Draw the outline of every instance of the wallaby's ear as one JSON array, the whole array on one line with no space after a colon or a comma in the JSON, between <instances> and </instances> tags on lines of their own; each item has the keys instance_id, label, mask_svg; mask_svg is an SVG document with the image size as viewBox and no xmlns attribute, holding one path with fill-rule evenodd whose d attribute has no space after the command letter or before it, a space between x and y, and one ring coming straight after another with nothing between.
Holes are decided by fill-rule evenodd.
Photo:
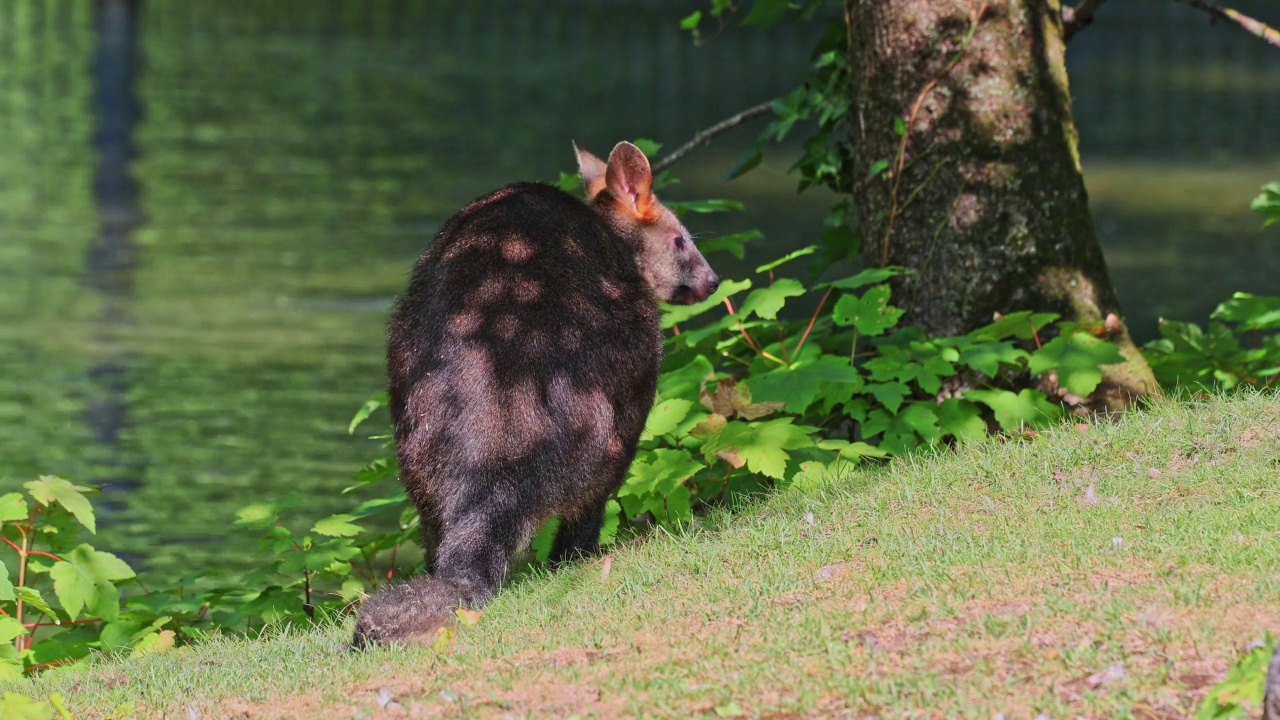
<instances>
[{"instance_id":1,"label":"wallaby's ear","mask_svg":"<svg viewBox=\"0 0 1280 720\"><path fill-rule=\"evenodd\" d=\"M609 157L606 174L606 184L611 194L641 218L650 215L655 201L651 191L652 177L650 165L645 155L633 143L621 142L616 145Z\"/></svg>"},{"instance_id":2,"label":"wallaby's ear","mask_svg":"<svg viewBox=\"0 0 1280 720\"><path fill-rule=\"evenodd\" d=\"M591 152L578 148L574 142L574 148L578 162L580 175L584 183L586 194L586 199L588 203L592 201L606 185L607 164Z\"/></svg>"}]
</instances>

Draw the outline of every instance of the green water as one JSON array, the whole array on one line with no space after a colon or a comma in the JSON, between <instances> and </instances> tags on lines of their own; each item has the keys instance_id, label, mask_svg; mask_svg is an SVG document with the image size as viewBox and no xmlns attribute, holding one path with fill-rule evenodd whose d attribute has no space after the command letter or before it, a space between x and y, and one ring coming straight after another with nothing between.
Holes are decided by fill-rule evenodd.
<instances>
[{"instance_id":1,"label":"green water","mask_svg":"<svg viewBox=\"0 0 1280 720\"><path fill-rule=\"evenodd\" d=\"M570 138L603 153L616 139L648 136L674 146L699 128L786 89L805 63L811 33L731 34L715 47L693 48L674 26L679 15L656 3L147 2L132 29L105 28L94 4L83 0L0 0L0 490L45 472L105 485L100 546L121 552L156 575L252 565L253 538L229 529L236 507L293 491L307 499L300 522L351 506L339 492L378 444L346 435L346 421L365 398L382 387L383 319L413 260L439 224L467 200L511 179L549 179L570 166ZM1156 315L1195 317L1234 288L1265 291L1279 271L1277 240L1259 234L1243 204L1263 180L1280 176L1275 140L1261 130L1246 171L1221 173L1244 155L1156 152L1130 157L1115 151L1125 140L1084 132L1092 198L1123 300L1140 334L1150 335ZM796 198L783 155L729 189L717 183L750 129L687 161L673 198L730 193L749 202L749 216L689 222L695 231L727 232L762 226L770 240L748 263L716 262L726 276L816 238L826 200L814 193ZM109 71L131 52L133 76L123 82ZM101 93L124 86L133 106ZM1081 118L1106 112L1079 100ZM1246 70L1267 75L1274 64ZM1276 116L1264 107L1262 127Z\"/></svg>"}]
</instances>

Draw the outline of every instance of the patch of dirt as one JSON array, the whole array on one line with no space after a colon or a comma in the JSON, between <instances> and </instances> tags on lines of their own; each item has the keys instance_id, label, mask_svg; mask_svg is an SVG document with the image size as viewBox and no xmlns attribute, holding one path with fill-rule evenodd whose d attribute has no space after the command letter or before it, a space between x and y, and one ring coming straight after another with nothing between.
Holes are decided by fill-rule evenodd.
<instances>
[{"instance_id":1,"label":"patch of dirt","mask_svg":"<svg viewBox=\"0 0 1280 720\"><path fill-rule=\"evenodd\" d=\"M1270 422L1246 428L1237 435L1235 444L1244 449L1253 449L1261 447L1280 447L1280 422Z\"/></svg>"}]
</instances>

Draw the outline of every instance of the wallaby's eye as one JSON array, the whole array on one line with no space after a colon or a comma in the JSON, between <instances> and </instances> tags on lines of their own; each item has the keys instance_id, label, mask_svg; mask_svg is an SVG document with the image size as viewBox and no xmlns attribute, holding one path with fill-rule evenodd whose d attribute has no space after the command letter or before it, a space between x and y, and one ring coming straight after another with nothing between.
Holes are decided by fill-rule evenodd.
<instances>
[{"instance_id":1,"label":"wallaby's eye","mask_svg":"<svg viewBox=\"0 0 1280 720\"><path fill-rule=\"evenodd\" d=\"M675 236L673 240L674 245L677 250L683 249L685 245L685 239L681 236Z\"/></svg>"}]
</instances>

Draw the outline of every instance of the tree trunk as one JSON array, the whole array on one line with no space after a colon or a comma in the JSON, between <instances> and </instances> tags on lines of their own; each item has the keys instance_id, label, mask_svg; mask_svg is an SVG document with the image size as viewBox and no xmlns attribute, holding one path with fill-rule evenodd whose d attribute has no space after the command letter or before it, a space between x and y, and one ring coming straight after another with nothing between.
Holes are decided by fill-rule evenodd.
<instances>
[{"instance_id":1,"label":"tree trunk","mask_svg":"<svg viewBox=\"0 0 1280 720\"><path fill-rule=\"evenodd\" d=\"M846 0L852 80L851 137L856 177L865 177L880 163L889 162L883 174L853 192L867 258L874 265L905 265L916 272L895 284L896 303L908 310L910 320L932 334L958 334L991 322L994 314L1030 309L1060 313L1064 319L1102 325L1129 361L1105 368L1100 400L1113 408L1158 390L1149 368L1121 322L1103 322L1120 308L1088 209L1068 91L1059 0Z\"/></svg>"}]
</instances>

